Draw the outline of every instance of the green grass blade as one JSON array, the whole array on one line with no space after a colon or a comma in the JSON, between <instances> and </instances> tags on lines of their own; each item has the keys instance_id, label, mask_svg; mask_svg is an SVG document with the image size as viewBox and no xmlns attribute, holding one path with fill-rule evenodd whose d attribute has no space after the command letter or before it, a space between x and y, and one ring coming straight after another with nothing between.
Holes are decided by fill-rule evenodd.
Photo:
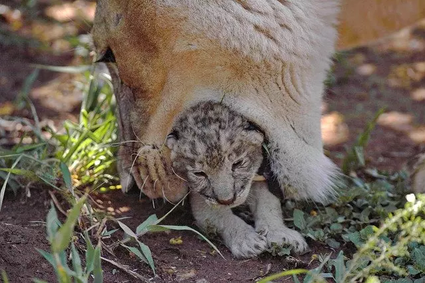
<instances>
[{"instance_id":1,"label":"green grass blade","mask_svg":"<svg viewBox=\"0 0 425 283\"><path fill-rule=\"evenodd\" d=\"M74 206L71 210L65 222L62 226L58 231L53 239L51 247L53 252L58 253L66 249L70 243L74 228L80 214L80 212L86 200L87 196L83 196Z\"/></svg>"},{"instance_id":2,"label":"green grass blade","mask_svg":"<svg viewBox=\"0 0 425 283\"><path fill-rule=\"evenodd\" d=\"M60 169L62 173L63 179L65 183L66 186L70 192L71 192L73 196L74 194L72 183L71 174L68 167L65 163L61 162L60 163Z\"/></svg>"},{"instance_id":3,"label":"green grass blade","mask_svg":"<svg viewBox=\"0 0 425 283\"><path fill-rule=\"evenodd\" d=\"M151 215L142 223L136 228L136 233L139 237L140 236L147 232L148 231L147 227L150 225L155 225L158 220L157 216L154 214L152 215ZM142 233L143 231L144 233Z\"/></svg>"},{"instance_id":4,"label":"green grass blade","mask_svg":"<svg viewBox=\"0 0 425 283\"><path fill-rule=\"evenodd\" d=\"M149 265L153 271L154 275L156 275L155 266L154 262L150 248L146 245L139 241L137 241L139 245L141 251L145 257Z\"/></svg>"},{"instance_id":5,"label":"green grass blade","mask_svg":"<svg viewBox=\"0 0 425 283\"><path fill-rule=\"evenodd\" d=\"M140 259L147 264L148 264L148 260L145 257L140 250L134 247L129 246L122 244L121 246L125 247L127 249L132 253L136 255Z\"/></svg>"},{"instance_id":6,"label":"green grass blade","mask_svg":"<svg viewBox=\"0 0 425 283\"><path fill-rule=\"evenodd\" d=\"M95 249L92 244L88 234L86 230L84 233L86 244L87 249L86 252L86 273L88 274L92 272L94 267L94 263Z\"/></svg>"},{"instance_id":7,"label":"green grass blade","mask_svg":"<svg viewBox=\"0 0 425 283\"><path fill-rule=\"evenodd\" d=\"M5 283L9 283L9 280L5 270L2 270L1 273L3 282Z\"/></svg>"},{"instance_id":8,"label":"green grass blade","mask_svg":"<svg viewBox=\"0 0 425 283\"><path fill-rule=\"evenodd\" d=\"M18 109L22 109L25 105L25 101L28 97L30 91L39 74L39 70L37 69L35 69L25 80L23 86L16 99L15 98L15 103Z\"/></svg>"},{"instance_id":9,"label":"green grass blade","mask_svg":"<svg viewBox=\"0 0 425 283\"><path fill-rule=\"evenodd\" d=\"M120 221L117 221L122 230L128 235L134 238L137 238L137 235L126 225Z\"/></svg>"},{"instance_id":10,"label":"green grass blade","mask_svg":"<svg viewBox=\"0 0 425 283\"><path fill-rule=\"evenodd\" d=\"M54 236L57 232L61 224L58 218L56 211L54 207L53 202L51 202L51 207L47 215L46 226L48 237L50 244L53 240Z\"/></svg>"},{"instance_id":11,"label":"green grass blade","mask_svg":"<svg viewBox=\"0 0 425 283\"><path fill-rule=\"evenodd\" d=\"M83 275L83 271L82 266L81 259L77 250L74 244L75 243L71 243L71 247L72 265L74 270L77 276L80 277Z\"/></svg>"},{"instance_id":12,"label":"green grass blade","mask_svg":"<svg viewBox=\"0 0 425 283\"><path fill-rule=\"evenodd\" d=\"M274 280L287 276L303 274L308 273L308 270L304 269L292 269L294 270L290 270L286 271L271 275L256 282L259 283L265 283L270 282L273 280Z\"/></svg>"},{"instance_id":13,"label":"green grass blade","mask_svg":"<svg viewBox=\"0 0 425 283\"><path fill-rule=\"evenodd\" d=\"M54 66L35 64L31 64L31 66L41 69L57 72L67 73L74 74L83 73L87 71L91 70L92 66L91 65L71 66Z\"/></svg>"},{"instance_id":14,"label":"green grass blade","mask_svg":"<svg viewBox=\"0 0 425 283\"><path fill-rule=\"evenodd\" d=\"M34 180L38 179L38 176L32 171L23 169L11 168L0 168L0 170L6 172L10 173L14 175L22 176L32 180Z\"/></svg>"},{"instance_id":15,"label":"green grass blade","mask_svg":"<svg viewBox=\"0 0 425 283\"><path fill-rule=\"evenodd\" d=\"M0 210L1 212L3 202L6 189L8 182L10 178L11 174L9 171L5 179L4 178L4 182L0 191ZM14 169L20 161L23 155L19 155L15 161L12 165L10 169Z\"/></svg>"},{"instance_id":16,"label":"green grass blade","mask_svg":"<svg viewBox=\"0 0 425 283\"><path fill-rule=\"evenodd\" d=\"M100 241L99 243L95 249L94 252L94 260L93 264L94 270L93 268L94 281L92 282L97 283L102 283L103 281L103 271L101 265L101 246Z\"/></svg>"}]
</instances>

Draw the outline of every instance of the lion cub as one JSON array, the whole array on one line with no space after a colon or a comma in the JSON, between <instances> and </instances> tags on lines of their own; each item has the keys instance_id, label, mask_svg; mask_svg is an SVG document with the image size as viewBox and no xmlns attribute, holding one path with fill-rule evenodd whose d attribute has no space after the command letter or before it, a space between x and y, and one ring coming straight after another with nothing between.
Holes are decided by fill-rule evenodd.
<instances>
[{"instance_id":1,"label":"lion cub","mask_svg":"<svg viewBox=\"0 0 425 283\"><path fill-rule=\"evenodd\" d=\"M264 134L255 126L246 119L222 104L214 102L201 102L191 107L185 111L177 118L172 131L167 138L167 145L170 149L172 165L177 174L186 179L191 193L191 204L194 217L201 229L211 231L211 229L221 235L226 245L235 257L242 258L253 257L261 253L274 243L281 245L288 244L292 246L296 252L304 252L308 247L303 237L297 232L286 227L283 222L283 217L279 199L269 192L266 182L252 182L263 160L263 143L265 139ZM247 203L254 217L255 229L246 223L232 212L231 208Z\"/></svg>"}]
</instances>

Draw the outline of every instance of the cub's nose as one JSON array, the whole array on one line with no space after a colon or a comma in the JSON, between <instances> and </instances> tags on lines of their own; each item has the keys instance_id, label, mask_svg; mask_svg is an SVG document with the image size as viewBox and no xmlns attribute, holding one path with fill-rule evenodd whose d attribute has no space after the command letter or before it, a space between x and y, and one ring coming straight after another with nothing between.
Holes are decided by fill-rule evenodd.
<instances>
[{"instance_id":1,"label":"cub's nose","mask_svg":"<svg viewBox=\"0 0 425 283\"><path fill-rule=\"evenodd\" d=\"M236 194L234 194L232 198L226 200L222 200L218 198L216 198L216 200L219 204L224 205L230 205L234 203L236 199Z\"/></svg>"}]
</instances>

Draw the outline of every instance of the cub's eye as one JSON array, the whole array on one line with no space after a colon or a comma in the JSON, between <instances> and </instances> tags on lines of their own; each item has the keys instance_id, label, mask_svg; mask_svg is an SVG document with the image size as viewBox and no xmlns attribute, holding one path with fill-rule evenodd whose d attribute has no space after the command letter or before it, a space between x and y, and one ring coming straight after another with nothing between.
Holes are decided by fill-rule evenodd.
<instances>
[{"instance_id":1,"label":"cub's eye","mask_svg":"<svg viewBox=\"0 0 425 283\"><path fill-rule=\"evenodd\" d=\"M193 172L194 175L199 178L206 178L204 179L208 178L207 174L205 172L201 171L200 171Z\"/></svg>"},{"instance_id":2,"label":"cub's eye","mask_svg":"<svg viewBox=\"0 0 425 283\"><path fill-rule=\"evenodd\" d=\"M236 171L235 170L243 165L243 160L240 160L238 161L234 163L233 163L232 167L232 171Z\"/></svg>"}]
</instances>

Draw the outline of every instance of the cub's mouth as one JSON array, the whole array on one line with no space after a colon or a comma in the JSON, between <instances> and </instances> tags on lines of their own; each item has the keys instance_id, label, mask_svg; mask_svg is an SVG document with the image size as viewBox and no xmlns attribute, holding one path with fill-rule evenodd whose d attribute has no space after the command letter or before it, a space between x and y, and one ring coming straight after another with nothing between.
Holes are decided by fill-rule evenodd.
<instances>
[{"instance_id":1,"label":"cub's mouth","mask_svg":"<svg viewBox=\"0 0 425 283\"><path fill-rule=\"evenodd\" d=\"M205 200L208 205L213 206L222 206L229 207L231 208L236 207L244 203L246 200L249 194L251 186L247 185L241 190L235 193L233 197L231 199L227 200L222 200L218 199L215 195L213 196L212 196L198 192Z\"/></svg>"}]
</instances>

